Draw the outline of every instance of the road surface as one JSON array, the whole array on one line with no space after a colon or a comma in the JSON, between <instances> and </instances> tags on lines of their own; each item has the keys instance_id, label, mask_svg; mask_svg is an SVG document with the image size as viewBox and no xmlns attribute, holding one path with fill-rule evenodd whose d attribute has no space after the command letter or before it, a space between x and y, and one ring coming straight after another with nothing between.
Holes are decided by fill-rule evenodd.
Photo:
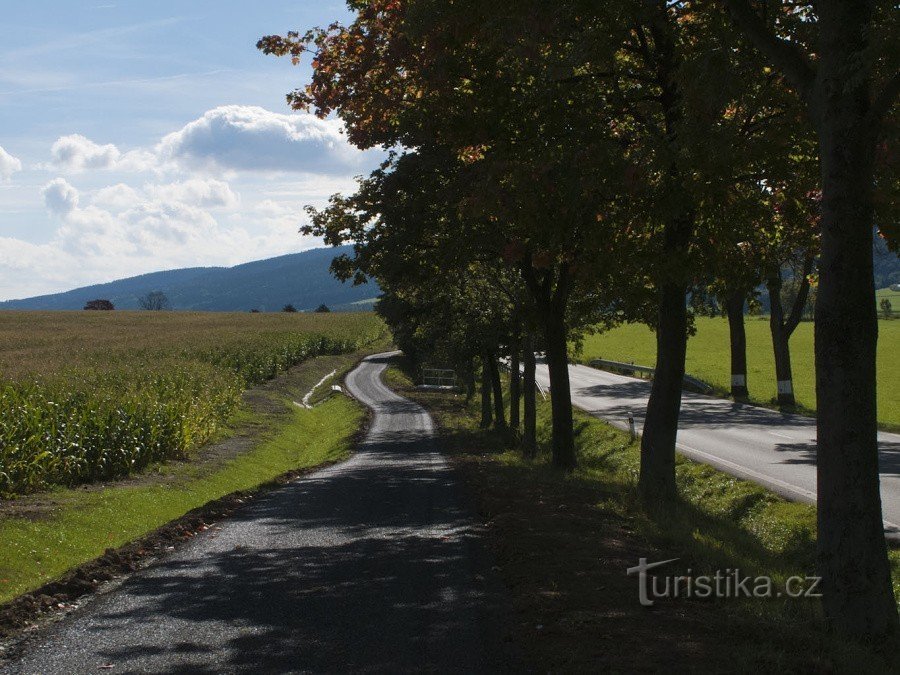
<instances>
[{"instance_id":1,"label":"road surface","mask_svg":"<svg viewBox=\"0 0 900 675\"><path fill-rule=\"evenodd\" d=\"M366 360L346 378L349 392L374 410L373 424L361 448L349 461L319 471L259 499L225 522L126 581L121 587L95 598L40 636L22 659L6 667L8 673L173 672L184 673L268 672L475 672L500 669L509 655L499 643L501 596L469 513L459 505L457 486L445 461L432 445L433 423L423 408L393 393L379 381L387 359L377 356Z\"/></svg>"},{"instance_id":2,"label":"road surface","mask_svg":"<svg viewBox=\"0 0 900 675\"><path fill-rule=\"evenodd\" d=\"M684 392L679 423L677 447L682 454L691 459L709 464L729 473L761 484L790 499L814 503L816 492L816 431L814 419L736 403L726 399ZM608 420L625 429L629 414L633 414L638 434L642 430L647 401L651 385L649 381L615 374L581 365L572 365L569 369L573 404L591 414ZM886 532L892 539L900 539L900 435L879 431L882 509ZM546 364L539 362L536 377L541 386L549 389L549 376Z\"/></svg>"}]
</instances>

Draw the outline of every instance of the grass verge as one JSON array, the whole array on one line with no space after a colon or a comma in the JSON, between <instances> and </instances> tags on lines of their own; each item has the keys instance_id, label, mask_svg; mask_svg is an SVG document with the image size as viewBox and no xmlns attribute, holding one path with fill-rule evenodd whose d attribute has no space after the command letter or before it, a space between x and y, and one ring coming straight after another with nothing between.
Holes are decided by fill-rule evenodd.
<instances>
[{"instance_id":1,"label":"grass verge","mask_svg":"<svg viewBox=\"0 0 900 675\"><path fill-rule=\"evenodd\" d=\"M674 507L656 515L645 511L635 496L640 449L624 434L601 421L576 411L576 427L580 466L572 475L562 475L549 465L549 405L539 400L539 433L542 451L535 461L524 461L507 434L478 430L478 411L457 395L416 391L404 374L394 368L385 377L392 386L428 407L439 425L441 443L472 492L480 515L486 523L500 572L510 590L516 610L517 635L537 671L656 671L661 669L723 671L891 672L896 654L884 646L879 650L835 640L824 632L820 607L816 600L778 598L710 600L688 599L659 600L651 609L638 605L637 580L624 572L644 556L651 561L679 559L660 570L663 575L707 574L739 567L743 575L769 575L778 590L789 576L814 574L815 512L809 505L788 502L761 487L681 458L677 466L680 499ZM896 591L900 592L900 553L893 551L892 559Z\"/></svg>"},{"instance_id":2,"label":"grass verge","mask_svg":"<svg viewBox=\"0 0 900 675\"><path fill-rule=\"evenodd\" d=\"M725 318L696 317L696 334L688 340L686 372L712 385L718 395L728 397L730 389L730 347L728 322ZM626 324L605 332L586 336L579 361L583 363L599 358L654 366L656 357L655 335L647 326L640 324ZM900 353L895 347L900 341L900 320L880 320L877 360L878 386L878 420L882 429L900 432L900 391L894 384L895 374L900 366ZM747 317L745 323L747 339L748 381L751 402L777 408L777 397L773 350L767 317ZM799 413L814 416L816 411L813 335L813 322L801 322L790 341L795 391Z\"/></svg>"},{"instance_id":3,"label":"grass verge","mask_svg":"<svg viewBox=\"0 0 900 675\"><path fill-rule=\"evenodd\" d=\"M229 435L185 461L161 464L139 477L107 485L87 486L77 489L57 489L4 504L0 514L0 602L5 602L59 577L68 570L102 555L108 549L115 549L196 508L231 493L253 489L286 473L341 459L347 455L365 414L359 405L344 397L333 397L315 409L304 410L292 402L323 375L335 368L346 370L360 355L342 355L310 360L264 386L245 393L243 407L233 420Z\"/></svg>"}]
</instances>

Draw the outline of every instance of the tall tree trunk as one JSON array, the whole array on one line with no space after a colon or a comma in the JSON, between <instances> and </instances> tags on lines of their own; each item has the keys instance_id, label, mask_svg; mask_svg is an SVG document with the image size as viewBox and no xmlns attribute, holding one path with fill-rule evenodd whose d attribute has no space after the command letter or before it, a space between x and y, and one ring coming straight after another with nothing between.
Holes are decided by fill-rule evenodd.
<instances>
[{"instance_id":1,"label":"tall tree trunk","mask_svg":"<svg viewBox=\"0 0 900 675\"><path fill-rule=\"evenodd\" d=\"M747 399L749 395L747 380L747 363L746 340L744 306L747 295L742 291L731 291L726 295L725 304L729 323L731 368L731 394L734 399L739 400Z\"/></svg>"},{"instance_id":2,"label":"tall tree trunk","mask_svg":"<svg viewBox=\"0 0 900 675\"><path fill-rule=\"evenodd\" d=\"M522 441L525 457L534 457L537 449L536 436L536 383L535 379L536 367L533 334L528 330L524 336L523 349L524 367L523 371L524 425Z\"/></svg>"},{"instance_id":3,"label":"tall tree trunk","mask_svg":"<svg viewBox=\"0 0 900 675\"><path fill-rule=\"evenodd\" d=\"M564 304L552 303L545 317L545 331L546 353L549 375L553 429L552 440L552 454L554 466L567 470L572 470L576 467L571 396L568 367L568 334L566 325Z\"/></svg>"},{"instance_id":4,"label":"tall tree trunk","mask_svg":"<svg viewBox=\"0 0 900 675\"><path fill-rule=\"evenodd\" d=\"M653 502L668 502L676 496L675 475L675 451L684 375L687 340L687 323L686 288L679 284L670 282L662 285L657 332L657 361L647 409L641 443L641 462L639 482L639 490L644 499Z\"/></svg>"},{"instance_id":5,"label":"tall tree trunk","mask_svg":"<svg viewBox=\"0 0 900 675\"><path fill-rule=\"evenodd\" d=\"M769 276L767 283L770 299L770 331L773 345L779 407L786 410L794 410L796 403L794 397L789 342L790 334L785 325L781 294L782 287L781 270L777 267Z\"/></svg>"},{"instance_id":6,"label":"tall tree trunk","mask_svg":"<svg viewBox=\"0 0 900 675\"><path fill-rule=\"evenodd\" d=\"M491 378L490 359L488 354L482 355L481 379L481 414L480 427L483 429L489 428L493 422L492 405L492 385Z\"/></svg>"},{"instance_id":7,"label":"tall tree trunk","mask_svg":"<svg viewBox=\"0 0 900 675\"><path fill-rule=\"evenodd\" d=\"M493 392L494 414L494 428L500 430L505 430L506 426L502 382L497 359L495 354L491 354L490 359L491 383Z\"/></svg>"},{"instance_id":8,"label":"tall tree trunk","mask_svg":"<svg viewBox=\"0 0 900 675\"><path fill-rule=\"evenodd\" d=\"M896 98L897 76L873 97L870 73L867 67L874 3L861 0L819 0L816 9L819 35L815 62L796 52L792 44L774 38L746 0L726 0L732 14L755 44L780 68L805 101L818 133L822 190L821 229L822 233L818 292L815 313L815 352L817 405L818 529L817 546L826 618L833 629L846 635L883 642L887 636L900 634L900 623L892 587L882 520L878 467L876 399L876 369L877 319L875 315L872 248L874 163L873 157L879 125Z\"/></svg>"},{"instance_id":9,"label":"tall tree trunk","mask_svg":"<svg viewBox=\"0 0 900 675\"><path fill-rule=\"evenodd\" d=\"M518 433L520 426L521 382L521 338L520 327L517 325L514 329L511 337L510 346L510 407L509 426L513 432Z\"/></svg>"},{"instance_id":10,"label":"tall tree trunk","mask_svg":"<svg viewBox=\"0 0 900 675\"><path fill-rule=\"evenodd\" d=\"M474 396L476 389L475 370L474 359L469 359L466 368L464 376L466 392L466 403L469 404Z\"/></svg>"},{"instance_id":11,"label":"tall tree trunk","mask_svg":"<svg viewBox=\"0 0 900 675\"><path fill-rule=\"evenodd\" d=\"M646 413L641 445L641 460L639 492L646 503L667 503L676 497L675 470L675 451L686 357L687 331L686 282L664 271L657 283L659 295L657 338L657 362ZM676 43L676 30L664 2L652 3L654 10L648 26L655 45L655 59L647 65L655 70L655 76L660 87L659 99L664 116L666 141L671 152L671 163L667 170L667 190L671 199L680 204L678 210L672 213L665 224L663 235L663 254L668 265L686 272L689 264L686 258L695 225L695 212L682 179L683 172L678 162L679 130L684 114L681 86L678 75L681 59Z\"/></svg>"},{"instance_id":12,"label":"tall tree trunk","mask_svg":"<svg viewBox=\"0 0 900 675\"><path fill-rule=\"evenodd\" d=\"M534 302L542 317L547 363L549 372L552 419L552 436L551 447L554 466L566 470L574 469L577 463L574 442L573 419L568 368L568 329L566 321L566 311L572 284L572 277L569 263L563 261L555 271L546 269L536 274L530 254L522 269L524 279Z\"/></svg>"},{"instance_id":13,"label":"tall tree trunk","mask_svg":"<svg viewBox=\"0 0 900 675\"><path fill-rule=\"evenodd\" d=\"M818 561L823 580L825 614L831 625L842 633L869 638L900 634L900 622L892 589L883 525L879 482L876 401L876 350L878 330L874 291L872 242L873 230L874 140L862 140L871 133L869 81L865 78L848 86L847 74L867 45L871 16L870 3L826 1L820 10L820 84L825 90L819 98L819 132L822 185L822 247L815 317L815 344L818 450Z\"/></svg>"}]
</instances>

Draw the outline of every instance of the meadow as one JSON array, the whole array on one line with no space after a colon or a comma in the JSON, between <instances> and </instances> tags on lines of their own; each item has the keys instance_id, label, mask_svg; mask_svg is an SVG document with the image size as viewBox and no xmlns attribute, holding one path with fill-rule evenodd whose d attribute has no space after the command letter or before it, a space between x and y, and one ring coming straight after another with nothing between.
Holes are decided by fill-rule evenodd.
<instances>
[{"instance_id":1,"label":"meadow","mask_svg":"<svg viewBox=\"0 0 900 675\"><path fill-rule=\"evenodd\" d=\"M314 356L353 352L383 337L385 326L372 313L296 314L228 314L118 311L114 312L0 312L0 495L8 496L56 485L70 485L125 476L166 459L183 458L212 438L239 406L241 391Z\"/></svg>"},{"instance_id":2,"label":"meadow","mask_svg":"<svg viewBox=\"0 0 900 675\"><path fill-rule=\"evenodd\" d=\"M696 319L696 333L688 342L686 372L712 385L718 393L727 395L730 385L730 353L728 321L723 318L700 317ZM585 362L599 358L655 366L655 334L644 325L626 324L606 332L586 336L579 360ZM880 320L877 362L878 374L878 419L881 424L890 428L900 427L900 391L896 387L897 373L900 368L900 320ZM748 383L751 400L768 405L775 402L777 394L773 352L767 317L747 317L746 326L747 339ZM816 409L813 343L813 323L801 321L790 341L795 394L800 408L812 413Z\"/></svg>"},{"instance_id":3,"label":"meadow","mask_svg":"<svg viewBox=\"0 0 900 675\"><path fill-rule=\"evenodd\" d=\"M876 307L878 308L879 316L882 316L883 311L881 308L880 304L883 299L887 299L891 304L892 314L893 318L900 316L900 290L893 290L890 288L884 288L876 291Z\"/></svg>"}]
</instances>

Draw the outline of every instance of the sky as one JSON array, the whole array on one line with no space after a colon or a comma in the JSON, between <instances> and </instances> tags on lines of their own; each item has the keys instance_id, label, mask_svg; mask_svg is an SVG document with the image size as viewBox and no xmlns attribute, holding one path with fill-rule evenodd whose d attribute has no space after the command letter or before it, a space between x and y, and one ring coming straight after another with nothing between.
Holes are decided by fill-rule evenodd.
<instances>
[{"instance_id":1,"label":"sky","mask_svg":"<svg viewBox=\"0 0 900 675\"><path fill-rule=\"evenodd\" d=\"M343 2L307 0L32 0L25 2L3 1L0 45L0 300L29 297L164 269L235 264L322 246L322 242L297 233L305 218L304 205L323 205L332 193L353 190L354 176L366 174L383 158L377 151L362 152L347 144L339 121L289 110L284 95L309 80L309 59L294 67L289 60L262 55L254 46L261 35L306 29L349 18Z\"/></svg>"}]
</instances>

